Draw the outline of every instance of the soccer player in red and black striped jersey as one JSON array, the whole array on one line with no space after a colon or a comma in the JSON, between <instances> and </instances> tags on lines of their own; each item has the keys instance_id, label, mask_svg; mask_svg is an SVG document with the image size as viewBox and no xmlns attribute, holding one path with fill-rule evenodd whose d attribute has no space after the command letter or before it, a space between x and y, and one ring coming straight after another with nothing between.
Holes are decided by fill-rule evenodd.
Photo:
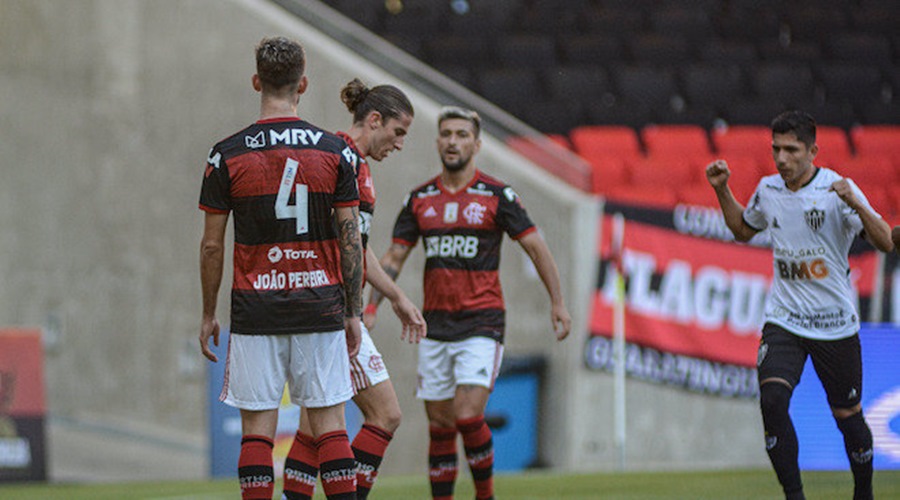
<instances>
[{"instance_id":1,"label":"soccer player in red and black striped jersey","mask_svg":"<svg viewBox=\"0 0 900 500\"><path fill-rule=\"evenodd\" d=\"M280 37L263 39L256 48L257 71L251 82L262 95L259 121L215 145L210 152L200 195L200 208L206 213L200 263L203 305L200 339L202 353L214 363L218 359L209 348L210 337L218 345L219 325L215 315L224 264L224 241L229 214L234 213L234 242L231 326L225 382L221 399L242 412L242 440L238 469L243 499L271 499L275 488L272 451L280 400L286 382L293 402L306 407L320 463L325 493L329 499L356 499L356 465L345 428L344 403L353 396L349 360L359 350L363 261L358 209L359 201L353 151L344 140L297 117L298 100L307 88L304 50L298 42Z\"/></svg>"},{"instance_id":2,"label":"soccer player in red and black striped jersey","mask_svg":"<svg viewBox=\"0 0 900 500\"><path fill-rule=\"evenodd\" d=\"M505 309L498 274L501 241L505 232L520 244L532 260L550 296L552 324L558 341L569 334L571 320L562 296L557 267L549 250L512 188L476 169L474 158L480 148L480 119L476 112L449 106L439 114L437 147L444 167L439 175L411 192L395 223L392 246L380 261L385 270L396 277L419 238L424 241L425 259L423 314L428 324L428 336L419 346L417 398L423 399L430 427L429 467L432 495L436 500L452 498L457 469L456 435L460 432L476 489L476 499L493 499L493 449L491 433L484 419L484 411L500 366L505 325ZM373 296L369 301L376 304L381 297Z\"/></svg>"},{"instance_id":3,"label":"soccer player in red and black striped jersey","mask_svg":"<svg viewBox=\"0 0 900 500\"><path fill-rule=\"evenodd\" d=\"M348 131L336 133L347 142L357 157L357 177L360 195L360 224L366 261L366 280L376 289L390 299L394 309L403 324L401 337L416 343L426 334L425 321L420 311L382 268L368 241L375 204L375 189L367 157L380 161L393 151L402 149L404 140L412 123L414 111L411 103L402 91L393 85L380 85L370 88L355 78L341 89L341 98L353 116L353 122ZM351 377L355 394L353 400L363 413L364 423L354 439L352 447L357 463L357 498L366 499L373 486L387 447L400 423L401 415L400 406L385 364L368 331L367 324L362 327L362 341L359 353L351 361ZM312 498L317 474L318 457L307 424L308 419L301 415L301 425L286 459L284 481L285 500L306 500Z\"/></svg>"}]
</instances>

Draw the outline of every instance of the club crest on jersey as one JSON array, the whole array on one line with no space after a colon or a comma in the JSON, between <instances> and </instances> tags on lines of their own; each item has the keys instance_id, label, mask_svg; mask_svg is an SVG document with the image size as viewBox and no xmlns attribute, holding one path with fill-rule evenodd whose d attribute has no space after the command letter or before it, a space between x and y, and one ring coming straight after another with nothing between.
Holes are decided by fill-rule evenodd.
<instances>
[{"instance_id":1,"label":"club crest on jersey","mask_svg":"<svg viewBox=\"0 0 900 500\"><path fill-rule=\"evenodd\" d=\"M487 209L485 206L475 202L471 202L463 211L463 215L466 221L471 225L481 225L484 221L484 215Z\"/></svg>"},{"instance_id":2,"label":"club crest on jersey","mask_svg":"<svg viewBox=\"0 0 900 500\"><path fill-rule=\"evenodd\" d=\"M804 217L807 224L813 231L818 231L824 223L825 217L825 211L814 208L804 212Z\"/></svg>"},{"instance_id":3,"label":"club crest on jersey","mask_svg":"<svg viewBox=\"0 0 900 500\"><path fill-rule=\"evenodd\" d=\"M253 137L249 135L245 136L245 144L247 148L254 149L265 147L265 136L263 131L261 131Z\"/></svg>"},{"instance_id":4,"label":"club crest on jersey","mask_svg":"<svg viewBox=\"0 0 900 500\"><path fill-rule=\"evenodd\" d=\"M455 223L458 219L458 208L459 206L457 202L451 202L446 204L444 208L444 212L443 221L446 223Z\"/></svg>"},{"instance_id":5,"label":"club crest on jersey","mask_svg":"<svg viewBox=\"0 0 900 500\"><path fill-rule=\"evenodd\" d=\"M437 212L433 206L429 206L424 213L423 216L424 217L428 218L437 216Z\"/></svg>"}]
</instances>

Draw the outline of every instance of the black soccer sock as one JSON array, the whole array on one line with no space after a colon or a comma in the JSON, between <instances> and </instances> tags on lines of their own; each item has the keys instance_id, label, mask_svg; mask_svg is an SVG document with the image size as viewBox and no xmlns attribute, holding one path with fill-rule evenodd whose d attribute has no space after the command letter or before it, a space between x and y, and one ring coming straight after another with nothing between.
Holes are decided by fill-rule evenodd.
<instances>
[{"instance_id":1,"label":"black soccer sock","mask_svg":"<svg viewBox=\"0 0 900 500\"><path fill-rule=\"evenodd\" d=\"M873 498L872 480L873 476L873 440L871 431L864 418L861 411L846 419L836 419L837 425L844 437L845 449L850 463L850 467L854 478L854 500L868 500Z\"/></svg>"},{"instance_id":2,"label":"black soccer sock","mask_svg":"<svg viewBox=\"0 0 900 500\"><path fill-rule=\"evenodd\" d=\"M787 499L804 499L798 459L799 447L795 430L788 411L792 390L784 384L772 382L760 385L760 403L765 433L765 440L766 449L773 467Z\"/></svg>"}]
</instances>

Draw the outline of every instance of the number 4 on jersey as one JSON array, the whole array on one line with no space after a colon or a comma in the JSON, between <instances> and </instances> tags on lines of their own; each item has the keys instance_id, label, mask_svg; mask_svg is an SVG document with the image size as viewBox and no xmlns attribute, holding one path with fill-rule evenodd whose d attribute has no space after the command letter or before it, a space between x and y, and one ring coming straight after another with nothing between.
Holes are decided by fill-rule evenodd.
<instances>
[{"instance_id":1,"label":"number 4 on jersey","mask_svg":"<svg viewBox=\"0 0 900 500\"><path fill-rule=\"evenodd\" d=\"M304 184L296 184L296 191L295 202L293 205L289 204L291 192L294 190L295 182L299 166L299 161L289 158L286 161L275 205L275 214L277 219L296 219L296 234L305 234L309 231L308 218L308 186Z\"/></svg>"}]
</instances>

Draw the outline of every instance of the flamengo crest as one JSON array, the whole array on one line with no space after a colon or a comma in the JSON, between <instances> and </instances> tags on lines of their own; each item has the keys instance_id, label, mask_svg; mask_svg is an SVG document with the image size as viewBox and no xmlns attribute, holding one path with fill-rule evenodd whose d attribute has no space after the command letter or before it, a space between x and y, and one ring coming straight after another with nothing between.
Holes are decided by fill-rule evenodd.
<instances>
[{"instance_id":1,"label":"flamengo crest","mask_svg":"<svg viewBox=\"0 0 900 500\"><path fill-rule=\"evenodd\" d=\"M823 224L825 219L825 211L814 208L803 213L806 222L809 227L815 231L818 231Z\"/></svg>"}]
</instances>

